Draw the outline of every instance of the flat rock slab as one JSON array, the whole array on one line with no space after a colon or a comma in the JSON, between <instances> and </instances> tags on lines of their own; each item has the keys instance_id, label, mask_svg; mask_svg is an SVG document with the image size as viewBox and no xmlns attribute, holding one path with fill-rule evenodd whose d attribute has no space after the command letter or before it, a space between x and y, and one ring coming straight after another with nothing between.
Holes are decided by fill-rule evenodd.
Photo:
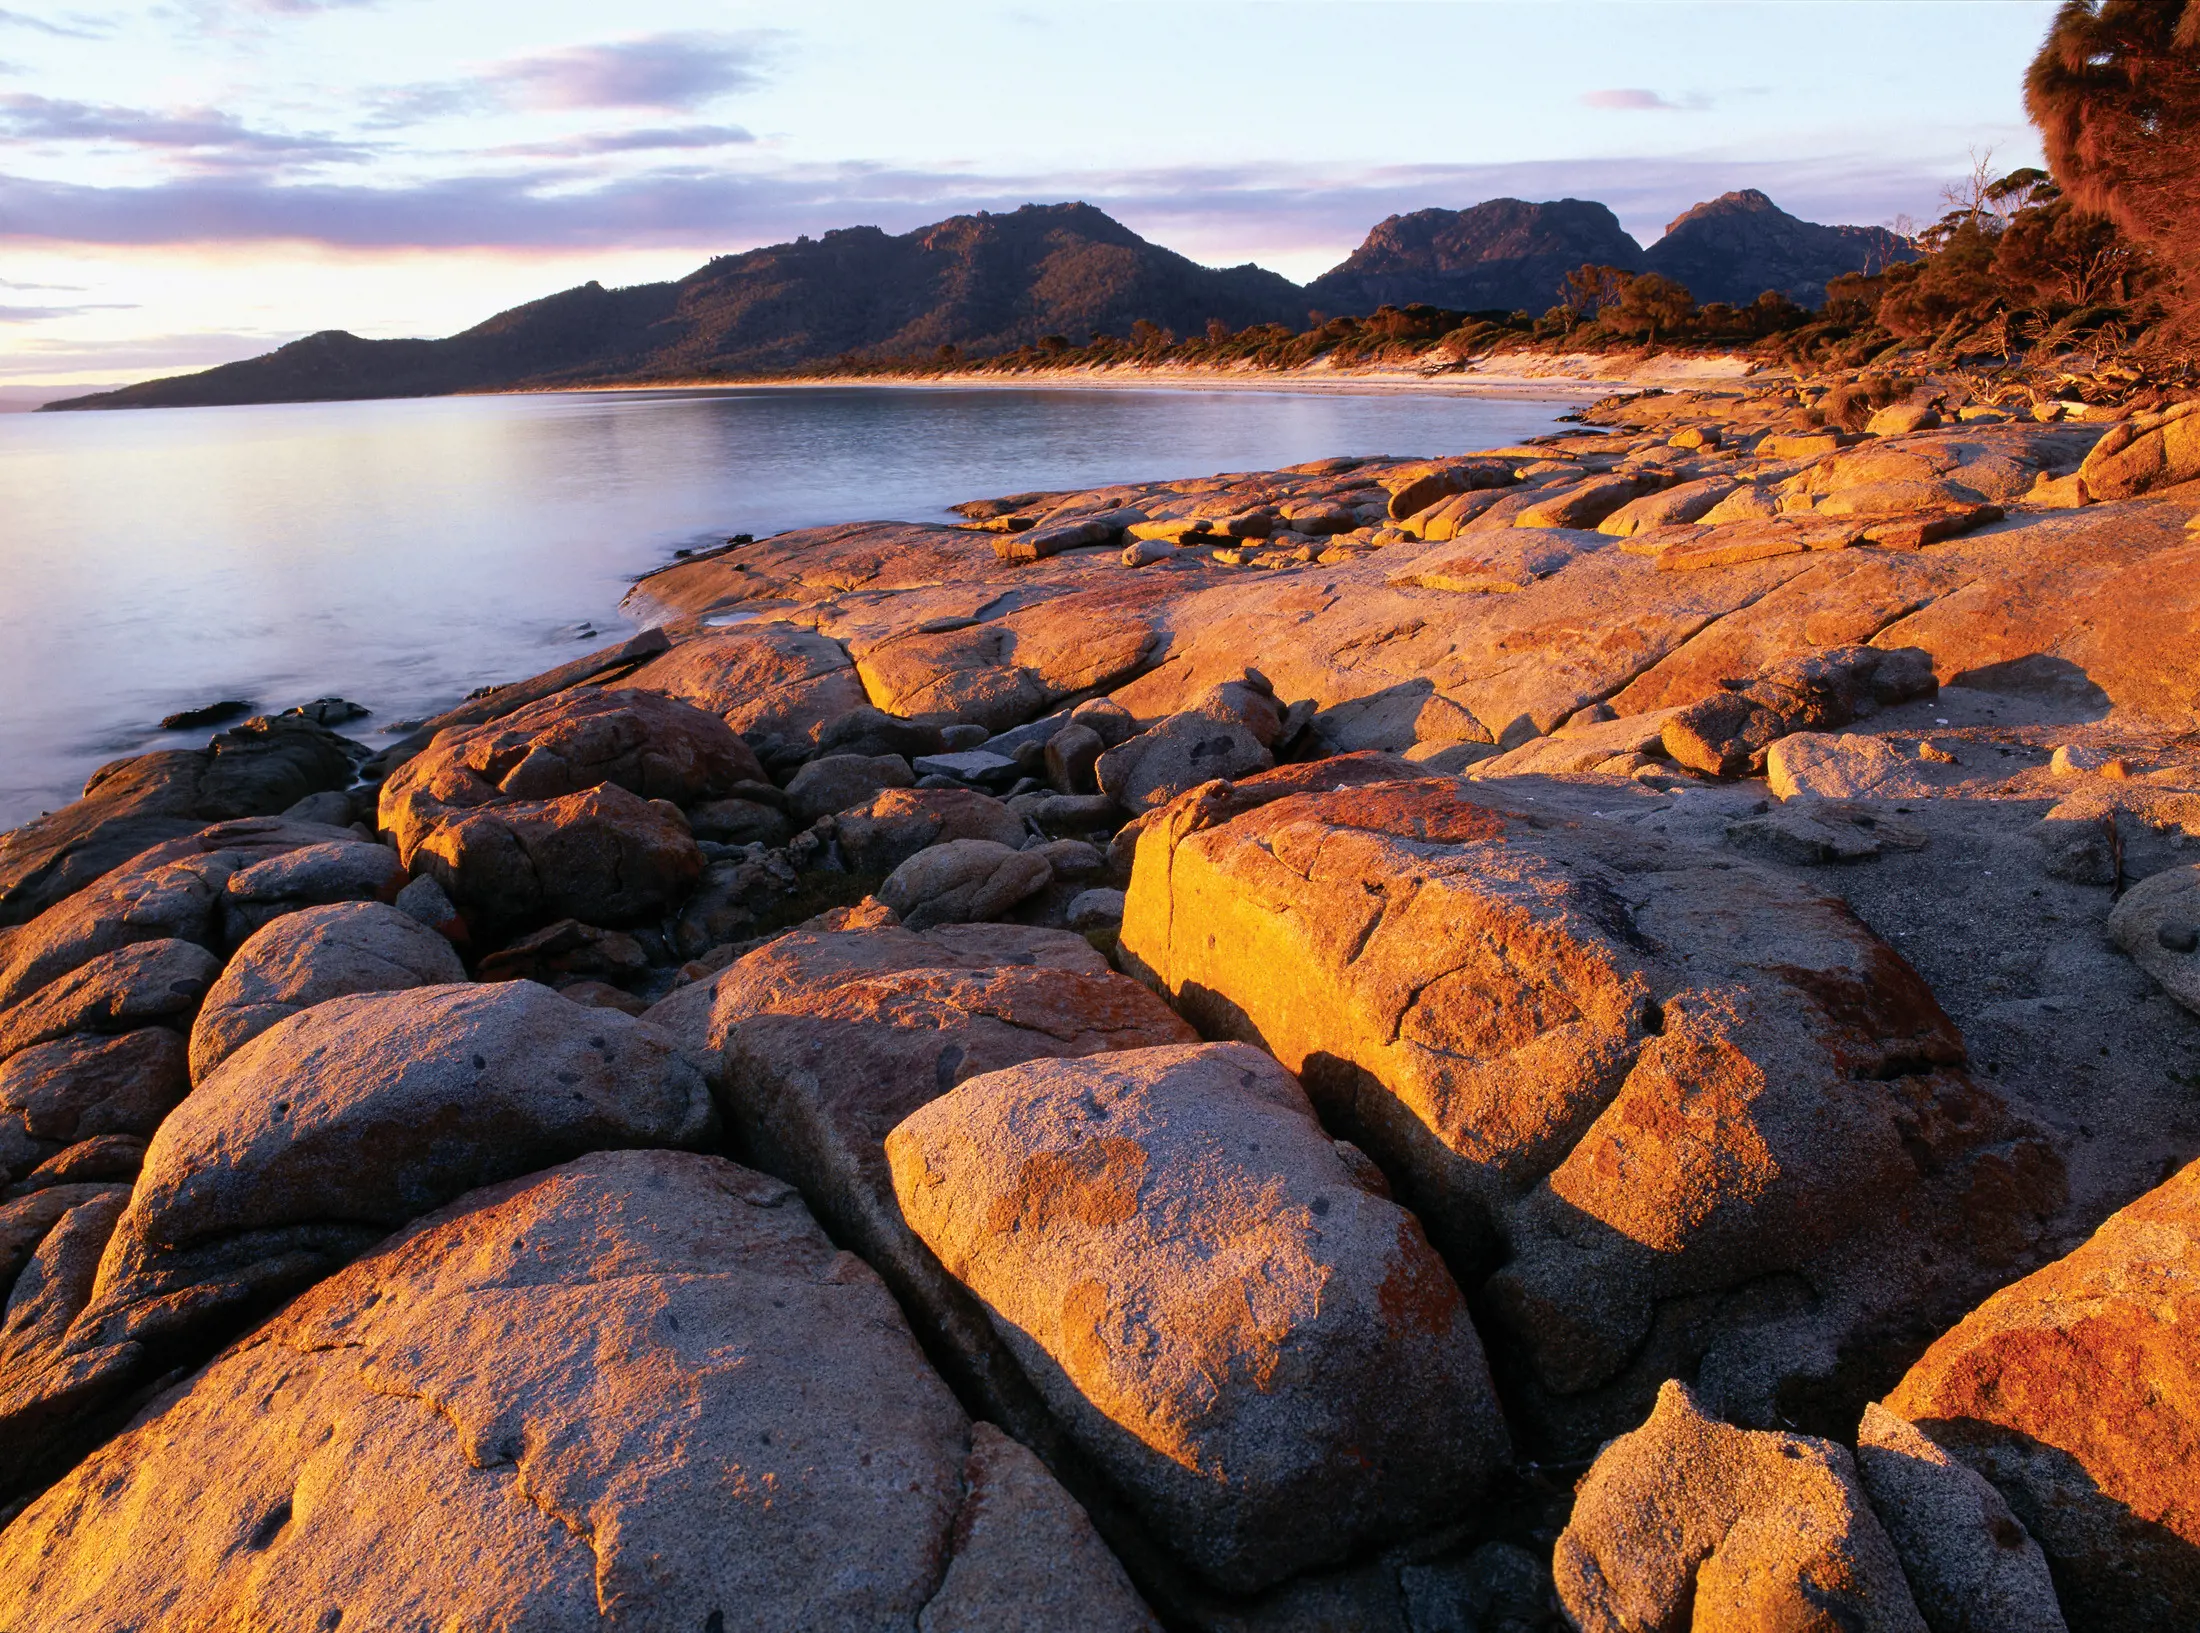
<instances>
[{"instance_id":1,"label":"flat rock slab","mask_svg":"<svg viewBox=\"0 0 2200 1633\"><path fill-rule=\"evenodd\" d=\"M1243 1592L1447 1520L1509 1456L1504 1425L1464 1300L1410 1214L1361 1186L1289 1074L1255 1049L1221 1043L1032 1062L970 1079L907 1117L886 1141L896 1196L909 1225L979 1299L1054 1411L1168 1544L1220 1585Z\"/></svg>"},{"instance_id":2,"label":"flat rock slab","mask_svg":"<svg viewBox=\"0 0 2200 1633\"><path fill-rule=\"evenodd\" d=\"M1962 1070L1962 1039L1913 970L1836 902L1723 854L1692 851L1613 824L1504 805L1501 787L1430 779L1270 798L1255 780L1225 796L1191 795L1151 819L1139 834L1120 947L1125 964L1171 997L1204 1034L1255 1041L1299 1073L1326 1120L1375 1156L1494 1315L1497 1361L1517 1376L1518 1429L1584 1450L1640 1418L1661 1380L1692 1365L1725 1416L1772 1422L1782 1393L1822 1387L1824 1360L1889 1321L1953 1313L2004 1274L2061 1194L2057 1160ZM1775 1313L1734 1295L1767 1284L1812 1289ZM1860 1398L1828 1411L1852 1424Z\"/></svg>"},{"instance_id":3,"label":"flat rock slab","mask_svg":"<svg viewBox=\"0 0 2200 1633\"><path fill-rule=\"evenodd\" d=\"M130 1433L93 1455L0 1534L0 1623L48 1628L407 1627L1009 1629L1001 1604L1019 1584L1053 1574L1049 1596L1084 1608L1063 1626L1115 1631L1153 1625L1112 1559L1043 1471L973 1432L872 1272L828 1242L787 1186L716 1159L663 1152L601 1154L463 1198L312 1291L154 1405ZM953 1621L925 1619L927 1601L952 1588Z\"/></svg>"}]
</instances>

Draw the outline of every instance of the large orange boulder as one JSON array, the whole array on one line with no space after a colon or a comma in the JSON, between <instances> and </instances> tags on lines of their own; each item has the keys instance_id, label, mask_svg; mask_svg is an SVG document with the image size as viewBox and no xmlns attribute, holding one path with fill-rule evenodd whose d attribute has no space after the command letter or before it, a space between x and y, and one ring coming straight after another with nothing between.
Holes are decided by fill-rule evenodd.
<instances>
[{"instance_id":1,"label":"large orange boulder","mask_svg":"<svg viewBox=\"0 0 2200 1633\"><path fill-rule=\"evenodd\" d=\"M622 685L687 701L722 717L735 732L813 740L825 725L867 704L866 693L845 650L837 642L813 630L790 624L761 622L705 632L685 640L624 679Z\"/></svg>"},{"instance_id":2,"label":"large orange boulder","mask_svg":"<svg viewBox=\"0 0 2200 1633\"><path fill-rule=\"evenodd\" d=\"M2025 1249L2039 1212L2060 1200L2060 1167L1965 1070L1962 1038L1913 970L1841 905L1767 872L1600 821L1568 819L1437 779L1321 791L1315 765L1266 793L1259 780L1184 797L1140 832L1120 943L1124 963L1168 995L1205 1035L1255 1041L1300 1075L1325 1120L1380 1161L1491 1311L1499 1367L1515 1374L1521 1419L1540 1440L1583 1451L1642 1416L1662 1379L1694 1370L1719 1414L1754 1424L1803 1413L1844 1431L1862 1404L1842 1368L1872 1361L1888 1331L1954 1313Z\"/></svg>"},{"instance_id":3,"label":"large orange boulder","mask_svg":"<svg viewBox=\"0 0 2200 1633\"><path fill-rule=\"evenodd\" d=\"M764 776L752 751L723 721L699 708L646 691L579 691L557 695L487 725L445 732L388 778L379 797L379 819L408 867L434 875L461 908L501 929L562 917L615 926L651 917L694 888L703 863L684 818L664 808L709 800Z\"/></svg>"},{"instance_id":4,"label":"large orange boulder","mask_svg":"<svg viewBox=\"0 0 2200 1633\"><path fill-rule=\"evenodd\" d=\"M2087 493L2093 500L2121 500L2200 478L2200 400L2191 400L2156 413L2140 414L2111 428L2088 454L2078 473Z\"/></svg>"},{"instance_id":5,"label":"large orange boulder","mask_svg":"<svg viewBox=\"0 0 2200 1633\"><path fill-rule=\"evenodd\" d=\"M1057 930L982 923L944 926L920 933L901 928L795 931L749 953L712 982L674 994L647 1017L714 1060L722 1111L752 1161L798 1185L825 1224L881 1272L952 1379L1004 1426L1026 1439L1041 1440L1045 1416L978 1305L910 1231L894 1195L884 1151L887 1134L910 1113L974 1075L1029 1061L1192 1041L1191 1030L1145 988L1113 972L1083 937Z\"/></svg>"},{"instance_id":6,"label":"large orange boulder","mask_svg":"<svg viewBox=\"0 0 2200 1633\"><path fill-rule=\"evenodd\" d=\"M1143 1633L1153 1622L1083 1515L1035 1464L972 1425L926 1362L879 1278L827 1239L785 1185L711 1157L637 1150L596 1155L459 1199L308 1293L147 1408L136 1425L47 1490L0 1535L0 1624L13 1627L278 1628L951 1628L1009 1633L1021 1608L1059 1602L1079 1633Z\"/></svg>"},{"instance_id":7,"label":"large orange boulder","mask_svg":"<svg viewBox=\"0 0 2200 1633\"><path fill-rule=\"evenodd\" d=\"M901 1213L952 1275L976 1294L1053 1411L1162 1539L1221 1587L1244 1592L1448 1521L1509 1457L1506 1430L1463 1297L1410 1214L1366 1186L1317 1120L1298 1084L1269 1057L1240 1044L1174 1046L1025 1064L976 1076L910 1114L885 1143Z\"/></svg>"},{"instance_id":8,"label":"large orange boulder","mask_svg":"<svg viewBox=\"0 0 2200 1633\"><path fill-rule=\"evenodd\" d=\"M2079 1249L1993 1295L1931 1346L1887 1398L1884 1406L1993 1483L2044 1551L2071 1627L2122 1633L2200 1624L2200 1345L2200 1163L2115 1214Z\"/></svg>"}]
</instances>

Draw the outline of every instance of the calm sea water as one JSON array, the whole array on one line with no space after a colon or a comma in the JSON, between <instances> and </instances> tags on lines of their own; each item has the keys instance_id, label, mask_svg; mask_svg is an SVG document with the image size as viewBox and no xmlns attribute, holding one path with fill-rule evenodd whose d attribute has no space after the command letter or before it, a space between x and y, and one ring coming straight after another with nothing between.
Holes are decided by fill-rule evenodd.
<instances>
[{"instance_id":1,"label":"calm sea water","mask_svg":"<svg viewBox=\"0 0 2200 1633\"><path fill-rule=\"evenodd\" d=\"M375 711L350 730L372 744L386 723L438 712L476 686L519 678L630 630L615 608L632 578L686 547L806 525L867 518L942 519L950 503L1007 492L1266 468L1339 453L1438 454L1496 445L1549 428L1566 403L1452 397L1173 391L856 388L706 392L606 393L0 417L0 830L70 799L99 762L158 746L196 746L207 732L160 734L160 717L220 699L248 699L265 711L337 694Z\"/></svg>"}]
</instances>

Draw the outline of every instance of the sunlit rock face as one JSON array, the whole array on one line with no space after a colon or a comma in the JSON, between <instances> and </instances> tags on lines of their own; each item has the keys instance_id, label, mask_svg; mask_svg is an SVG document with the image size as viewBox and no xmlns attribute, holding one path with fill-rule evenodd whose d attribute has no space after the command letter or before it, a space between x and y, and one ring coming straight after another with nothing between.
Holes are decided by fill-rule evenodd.
<instances>
[{"instance_id":1,"label":"sunlit rock face","mask_svg":"<svg viewBox=\"0 0 2200 1633\"><path fill-rule=\"evenodd\" d=\"M1876 1329L1946 1305L2017 1256L2060 1191L2056 1159L1965 1071L1962 1039L1913 970L1841 906L1766 871L1591 819L1561 817L1441 778L1260 799L1259 785L1171 806L1141 832L1122 936L1124 958L1208 1034L1254 1041L1300 1075L1327 1120L1376 1155L1488 1303L1501 1374L1514 1378L1525 1431L1581 1448L1639 1419L1664 1376L1691 1366L1722 1411L1753 1422L1798 1409Z\"/></svg>"}]
</instances>

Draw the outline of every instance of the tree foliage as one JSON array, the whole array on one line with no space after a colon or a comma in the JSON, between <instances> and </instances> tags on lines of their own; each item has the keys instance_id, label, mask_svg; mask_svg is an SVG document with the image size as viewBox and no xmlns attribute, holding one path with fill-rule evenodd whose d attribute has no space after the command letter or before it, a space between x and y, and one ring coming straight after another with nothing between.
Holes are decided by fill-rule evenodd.
<instances>
[{"instance_id":1,"label":"tree foliage","mask_svg":"<svg viewBox=\"0 0 2200 1633\"><path fill-rule=\"evenodd\" d=\"M2183 286L2188 322L2200 304L2200 0L2066 0L2027 75L2026 109L2041 133L2055 178L2077 208L2107 217L2159 257Z\"/></svg>"}]
</instances>

